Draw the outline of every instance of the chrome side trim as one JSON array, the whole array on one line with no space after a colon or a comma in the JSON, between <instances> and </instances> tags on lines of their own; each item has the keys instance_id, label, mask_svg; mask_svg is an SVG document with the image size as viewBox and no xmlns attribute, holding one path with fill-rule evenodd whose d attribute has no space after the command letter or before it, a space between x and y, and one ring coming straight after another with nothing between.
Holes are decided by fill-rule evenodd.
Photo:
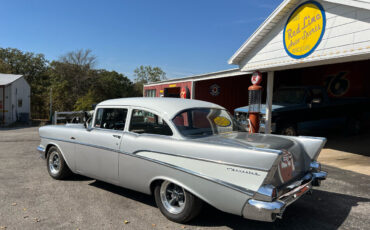
<instances>
[{"instance_id":1,"label":"chrome side trim","mask_svg":"<svg viewBox=\"0 0 370 230\"><path fill-rule=\"evenodd\" d=\"M181 157L189 159L197 160L206 162L215 163L223 165L238 167L248 169L262 171L267 172L270 170L260 168L247 166L238 164L230 163L222 161L214 160L207 159L203 158L188 156L183 155L179 154L166 153L162 152L158 152L150 150L140 150L135 152L132 154L137 154L141 152L150 152L155 153L172 156L179 157Z\"/></svg>"},{"instance_id":2,"label":"chrome side trim","mask_svg":"<svg viewBox=\"0 0 370 230\"><path fill-rule=\"evenodd\" d=\"M229 188L243 193L249 195L247 196L252 196L255 192L251 190L243 188L239 186L211 177L180 167L160 161L149 158L143 156L128 154L128 155L139 158L145 160L149 161L162 165L173 168L198 177L220 184Z\"/></svg>"},{"instance_id":3,"label":"chrome side trim","mask_svg":"<svg viewBox=\"0 0 370 230\"><path fill-rule=\"evenodd\" d=\"M165 166L196 176L210 181L227 187L234 190L245 194L249 196L251 196L256 192L251 190L250 190L218 179L211 177L180 167L160 161L149 158L142 156L125 152L118 150L108 148L101 146L84 143L73 141L58 139L53 138L41 137L47 139L56 141L60 141L70 143L78 144L96 148L104 150L111 151L127 155L128 156L134 157L145 160Z\"/></svg>"}]
</instances>

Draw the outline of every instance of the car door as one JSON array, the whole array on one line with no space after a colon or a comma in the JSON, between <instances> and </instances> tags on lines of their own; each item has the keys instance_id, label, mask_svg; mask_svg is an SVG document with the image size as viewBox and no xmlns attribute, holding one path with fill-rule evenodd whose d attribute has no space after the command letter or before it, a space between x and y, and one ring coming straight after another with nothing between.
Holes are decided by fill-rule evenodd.
<instances>
[{"instance_id":1,"label":"car door","mask_svg":"<svg viewBox=\"0 0 370 230\"><path fill-rule=\"evenodd\" d=\"M94 119L92 127L87 129L76 138L76 169L78 173L95 178L114 183L118 182L118 162L119 152L123 131L125 126L128 108L98 108Z\"/></svg>"},{"instance_id":2,"label":"car door","mask_svg":"<svg viewBox=\"0 0 370 230\"><path fill-rule=\"evenodd\" d=\"M134 108L131 111L130 122L129 127L126 127L127 132L124 132L122 139L121 151L128 154L119 154L119 176L120 184L128 188L139 191L146 191L147 187L147 176L150 175L146 168L147 161L141 159L136 157L132 157L132 155L139 155L142 154L135 151L140 150L154 150L154 147L159 143L163 143L163 140L168 140L173 134L172 130L165 121L158 115L146 109Z\"/></svg>"}]
</instances>

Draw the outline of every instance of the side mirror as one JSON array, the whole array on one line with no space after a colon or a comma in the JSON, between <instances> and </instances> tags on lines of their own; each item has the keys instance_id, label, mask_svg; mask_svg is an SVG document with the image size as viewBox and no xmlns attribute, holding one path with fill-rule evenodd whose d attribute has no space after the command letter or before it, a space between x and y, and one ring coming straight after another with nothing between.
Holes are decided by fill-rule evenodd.
<instances>
[{"instance_id":1,"label":"side mirror","mask_svg":"<svg viewBox=\"0 0 370 230\"><path fill-rule=\"evenodd\" d=\"M89 118L89 120L88 118L86 122L84 122L84 127L88 130L86 131L91 131L93 129L91 125L91 118Z\"/></svg>"}]
</instances>

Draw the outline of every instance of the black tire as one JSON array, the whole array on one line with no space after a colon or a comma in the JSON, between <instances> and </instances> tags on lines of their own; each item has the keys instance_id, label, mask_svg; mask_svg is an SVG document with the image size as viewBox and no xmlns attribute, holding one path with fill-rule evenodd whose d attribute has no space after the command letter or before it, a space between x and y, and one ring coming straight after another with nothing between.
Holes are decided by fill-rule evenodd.
<instances>
[{"instance_id":1,"label":"black tire","mask_svg":"<svg viewBox=\"0 0 370 230\"><path fill-rule=\"evenodd\" d=\"M168 181L163 181L165 182L159 183L157 184L154 190L154 194L156 203L162 214L168 219L175 222L180 223L184 223L188 222L194 218L199 214L201 210L203 205L203 201L179 186ZM165 183L176 186L181 189L184 195L184 205L182 209L179 213L176 213L169 211L169 209L165 207L165 201L162 200L163 194L161 197L161 187L163 192L163 186L167 184Z\"/></svg>"},{"instance_id":2,"label":"black tire","mask_svg":"<svg viewBox=\"0 0 370 230\"><path fill-rule=\"evenodd\" d=\"M72 173L65 161L61 153L57 147L53 146L48 151L46 160L46 164L49 175L53 178L57 180L60 180L65 179L71 176L73 174Z\"/></svg>"},{"instance_id":3,"label":"black tire","mask_svg":"<svg viewBox=\"0 0 370 230\"><path fill-rule=\"evenodd\" d=\"M294 124L286 124L282 125L282 126L280 130L280 134L288 136L296 136L298 135L297 126Z\"/></svg>"}]
</instances>

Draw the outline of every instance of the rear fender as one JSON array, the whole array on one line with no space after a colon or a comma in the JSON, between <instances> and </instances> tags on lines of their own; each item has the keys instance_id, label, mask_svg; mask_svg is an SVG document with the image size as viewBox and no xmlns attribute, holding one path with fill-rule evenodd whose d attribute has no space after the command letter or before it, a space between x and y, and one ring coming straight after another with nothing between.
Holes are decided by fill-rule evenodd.
<instances>
[{"instance_id":1,"label":"rear fender","mask_svg":"<svg viewBox=\"0 0 370 230\"><path fill-rule=\"evenodd\" d=\"M189 186L183 183L178 180L164 176L158 176L156 177L155 177L151 180L149 186L147 187L151 188L154 182L155 183L157 181L169 181L177 185L182 187L183 188L187 191L189 192L200 199L209 204L211 204L211 203L207 198L203 196L195 190L193 189ZM154 190L150 192L154 193ZM154 195L153 193L152 195Z\"/></svg>"},{"instance_id":2,"label":"rear fender","mask_svg":"<svg viewBox=\"0 0 370 230\"><path fill-rule=\"evenodd\" d=\"M300 136L298 137L294 137L303 147L303 148L308 156L310 157L312 161L317 160L318 156L323 148L327 141L327 139L322 137L312 137L304 136Z\"/></svg>"}]
</instances>

